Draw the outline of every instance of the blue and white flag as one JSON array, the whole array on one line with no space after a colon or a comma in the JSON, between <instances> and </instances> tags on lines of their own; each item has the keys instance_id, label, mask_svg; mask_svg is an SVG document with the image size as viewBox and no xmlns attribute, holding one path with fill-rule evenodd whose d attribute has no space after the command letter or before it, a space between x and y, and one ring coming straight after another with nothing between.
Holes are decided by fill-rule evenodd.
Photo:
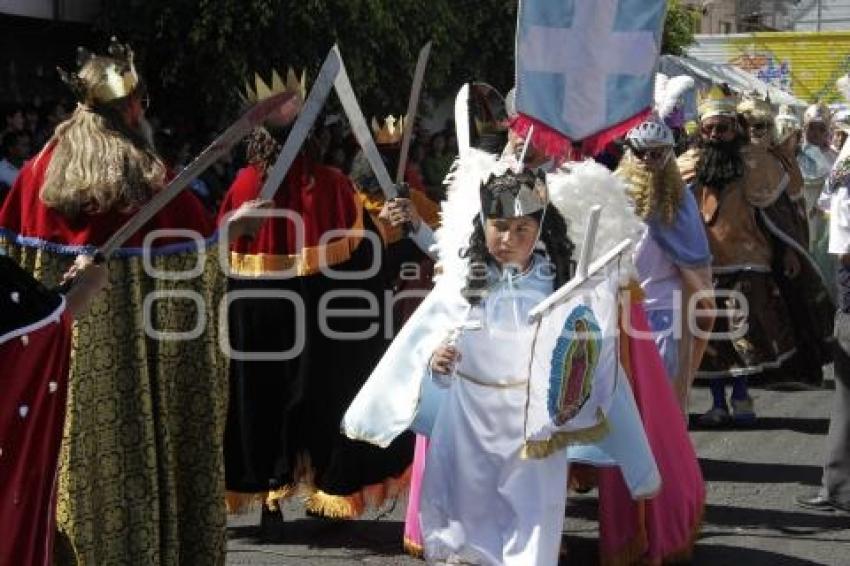
<instances>
[{"instance_id":1,"label":"blue and white flag","mask_svg":"<svg viewBox=\"0 0 850 566\"><path fill-rule=\"evenodd\" d=\"M581 140L586 154L589 146L604 147L604 143L622 133L648 113L653 101L653 81L659 54L667 0L520 0L517 35L517 79L516 110L535 124L535 133L540 123L567 139L566 144Z\"/></svg>"}]
</instances>

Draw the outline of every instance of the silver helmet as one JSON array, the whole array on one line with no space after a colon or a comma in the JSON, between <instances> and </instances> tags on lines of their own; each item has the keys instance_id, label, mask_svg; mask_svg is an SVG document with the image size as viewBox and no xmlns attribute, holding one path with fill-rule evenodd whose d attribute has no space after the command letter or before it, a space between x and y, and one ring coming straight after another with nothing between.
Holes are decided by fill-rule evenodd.
<instances>
[{"instance_id":1,"label":"silver helmet","mask_svg":"<svg viewBox=\"0 0 850 566\"><path fill-rule=\"evenodd\" d=\"M629 130L626 136L626 140L631 148L637 150L641 150L668 147L673 147L675 144L673 133L669 127L661 121L652 120L648 120Z\"/></svg>"}]
</instances>

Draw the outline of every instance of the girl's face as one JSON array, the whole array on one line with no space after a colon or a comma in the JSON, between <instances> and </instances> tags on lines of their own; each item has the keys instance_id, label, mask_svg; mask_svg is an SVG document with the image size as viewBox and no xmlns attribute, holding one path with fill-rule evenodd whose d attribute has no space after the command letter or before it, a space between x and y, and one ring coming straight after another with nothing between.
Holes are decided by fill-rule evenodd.
<instances>
[{"instance_id":1,"label":"girl's face","mask_svg":"<svg viewBox=\"0 0 850 566\"><path fill-rule=\"evenodd\" d=\"M539 230L539 224L537 220L529 216L507 219L487 219L485 227L485 239L488 251L503 267L508 266L516 267L522 270L526 269L530 261Z\"/></svg>"}]
</instances>

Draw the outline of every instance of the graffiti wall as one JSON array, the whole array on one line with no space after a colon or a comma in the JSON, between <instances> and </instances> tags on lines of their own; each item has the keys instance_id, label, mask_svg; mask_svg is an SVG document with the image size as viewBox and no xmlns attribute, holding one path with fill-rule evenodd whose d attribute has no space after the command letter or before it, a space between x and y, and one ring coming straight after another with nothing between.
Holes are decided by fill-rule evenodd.
<instances>
[{"instance_id":1,"label":"graffiti wall","mask_svg":"<svg viewBox=\"0 0 850 566\"><path fill-rule=\"evenodd\" d=\"M688 50L688 56L716 63L731 64L751 73L768 83L807 101L819 100L833 102L842 100L834 85L836 79L850 70L850 31L843 32L759 32L744 34L696 36L697 43Z\"/></svg>"}]
</instances>

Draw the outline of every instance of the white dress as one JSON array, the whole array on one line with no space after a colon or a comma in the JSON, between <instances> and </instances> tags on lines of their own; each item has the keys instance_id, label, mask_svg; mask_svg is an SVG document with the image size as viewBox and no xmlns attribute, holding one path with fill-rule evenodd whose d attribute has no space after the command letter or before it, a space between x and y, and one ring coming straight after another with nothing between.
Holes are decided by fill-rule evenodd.
<instances>
[{"instance_id":1,"label":"white dress","mask_svg":"<svg viewBox=\"0 0 850 566\"><path fill-rule=\"evenodd\" d=\"M502 281L493 285L481 308L475 309L482 318L483 329L464 332L457 344L461 357L446 397L436 417L424 474L420 510L426 559L431 563L465 563L528 566L557 564L565 509L568 464L564 452L559 452L545 459L519 459L525 438L524 425L533 329L527 322L527 314L532 307L553 291L553 280L539 269L545 262L537 257L529 272L514 279L512 285Z\"/></svg>"}]
</instances>

